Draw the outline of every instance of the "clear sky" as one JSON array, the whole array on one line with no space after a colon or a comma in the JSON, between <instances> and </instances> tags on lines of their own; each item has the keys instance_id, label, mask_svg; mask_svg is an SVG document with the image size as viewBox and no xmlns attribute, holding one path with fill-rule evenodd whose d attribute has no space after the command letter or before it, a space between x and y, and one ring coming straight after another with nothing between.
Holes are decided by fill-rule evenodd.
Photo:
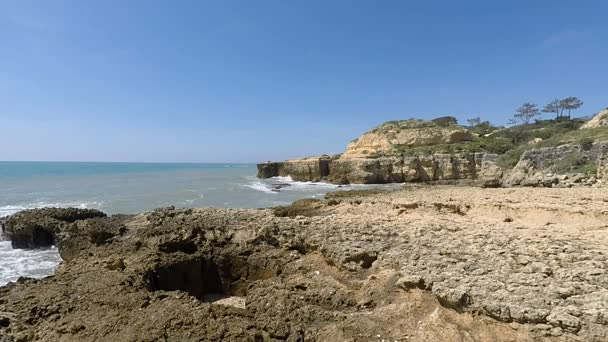
<instances>
[{"instance_id":1,"label":"clear sky","mask_svg":"<svg viewBox=\"0 0 608 342\"><path fill-rule=\"evenodd\" d=\"M555 97L578 96L586 103L578 114L587 115L608 106L608 1L527 0L523 1L356 1L352 0L168 1L52 1L0 0L0 160L251 162L344 151L347 142L376 125L388 120L454 115L462 121L476 115L501 125L524 100L543 104Z\"/></svg>"}]
</instances>

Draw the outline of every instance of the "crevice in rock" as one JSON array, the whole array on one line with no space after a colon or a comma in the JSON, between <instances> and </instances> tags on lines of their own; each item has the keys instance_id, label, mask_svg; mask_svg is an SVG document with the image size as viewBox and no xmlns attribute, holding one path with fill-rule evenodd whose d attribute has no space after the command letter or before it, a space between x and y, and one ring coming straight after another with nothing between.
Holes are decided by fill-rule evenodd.
<instances>
[{"instance_id":1,"label":"crevice in rock","mask_svg":"<svg viewBox=\"0 0 608 342\"><path fill-rule=\"evenodd\" d=\"M232 294L225 281L220 275L220 267L213 260L196 258L177 262L156 268L147 275L149 279L149 290L154 291L164 290L165 291L183 291L200 300L205 300L205 296L224 295L232 295Z\"/></svg>"},{"instance_id":2,"label":"crevice in rock","mask_svg":"<svg viewBox=\"0 0 608 342\"><path fill-rule=\"evenodd\" d=\"M361 268L365 269L369 269L378 258L378 255L374 253L373 254L366 252L361 252L363 253L356 254L349 257L345 259L345 263L353 262L361 266Z\"/></svg>"},{"instance_id":3,"label":"crevice in rock","mask_svg":"<svg viewBox=\"0 0 608 342\"><path fill-rule=\"evenodd\" d=\"M177 241L168 241L160 244L158 249L162 252L167 253L171 253L182 252L188 254L194 254L198 249L196 245L193 241L189 240L181 240Z\"/></svg>"},{"instance_id":4,"label":"crevice in rock","mask_svg":"<svg viewBox=\"0 0 608 342\"><path fill-rule=\"evenodd\" d=\"M471 304L471 297L467 294L462 294L457 301L453 301L448 299L441 296L436 296L440 305L447 309L451 309L461 314L465 312L465 308Z\"/></svg>"}]
</instances>

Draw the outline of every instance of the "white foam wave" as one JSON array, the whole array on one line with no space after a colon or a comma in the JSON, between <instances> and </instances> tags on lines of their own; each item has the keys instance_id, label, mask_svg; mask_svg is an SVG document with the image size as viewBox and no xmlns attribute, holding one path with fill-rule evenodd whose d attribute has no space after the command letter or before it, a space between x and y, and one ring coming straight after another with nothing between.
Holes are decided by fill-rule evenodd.
<instances>
[{"instance_id":1,"label":"white foam wave","mask_svg":"<svg viewBox=\"0 0 608 342\"><path fill-rule=\"evenodd\" d=\"M278 192L273 191L270 185L265 183L261 181L254 181L249 184L245 184L244 186L252 189L270 194L275 194Z\"/></svg>"},{"instance_id":2,"label":"white foam wave","mask_svg":"<svg viewBox=\"0 0 608 342\"><path fill-rule=\"evenodd\" d=\"M256 178L250 178L250 182L243 186L270 194L276 194L277 192L292 191L301 191L318 193L319 191L323 192L341 189L347 189L353 186L349 185L338 185L324 182L298 181L293 180L293 178L289 176L283 177L279 176L261 180Z\"/></svg>"},{"instance_id":3,"label":"white foam wave","mask_svg":"<svg viewBox=\"0 0 608 342\"><path fill-rule=\"evenodd\" d=\"M29 250L13 249L10 241L0 241L0 281L0 287L11 281L15 281L22 276L38 278L44 277L53 274L61 259L57 250L55 247L50 248ZM0 207L0 217L11 215L23 210L48 207L73 207L85 209L94 207L99 208L103 205L103 202L40 202L26 204L8 205ZM2 240L2 234L0 231L0 240Z\"/></svg>"},{"instance_id":4,"label":"white foam wave","mask_svg":"<svg viewBox=\"0 0 608 342\"><path fill-rule=\"evenodd\" d=\"M322 182L312 182L308 181L306 182L298 181L294 181L291 177L287 176L288 177L276 177L270 178L273 182L280 183L288 184L288 186L281 190L310 190L317 189L321 190L326 189L328 190L335 189L345 186Z\"/></svg>"},{"instance_id":5,"label":"white foam wave","mask_svg":"<svg viewBox=\"0 0 608 342\"><path fill-rule=\"evenodd\" d=\"M22 276L38 278L44 277L53 274L61 259L57 250L55 247L42 249L30 250L26 250L12 249L10 241L0 241L0 260L3 260L0 264L0 287L11 281L15 281Z\"/></svg>"},{"instance_id":6,"label":"white foam wave","mask_svg":"<svg viewBox=\"0 0 608 342\"><path fill-rule=\"evenodd\" d=\"M399 186L399 184L356 184L340 185L323 182L310 182L294 181L292 177L288 176L284 177L279 176L265 179L249 178L251 182L243 185L249 188L271 194L275 194L279 192L297 191L304 192L312 192L314 196L318 196L322 197L327 191L351 190L356 189L379 188L394 188Z\"/></svg>"}]
</instances>

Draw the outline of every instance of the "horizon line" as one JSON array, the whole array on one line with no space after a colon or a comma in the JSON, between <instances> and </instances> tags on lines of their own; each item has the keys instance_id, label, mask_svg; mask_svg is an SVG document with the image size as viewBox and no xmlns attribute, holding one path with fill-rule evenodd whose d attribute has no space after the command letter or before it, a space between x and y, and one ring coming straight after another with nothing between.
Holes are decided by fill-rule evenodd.
<instances>
[{"instance_id":1,"label":"horizon line","mask_svg":"<svg viewBox=\"0 0 608 342\"><path fill-rule=\"evenodd\" d=\"M164 161L77 161L63 160L59 161L55 160L0 160L0 163L121 163L144 164L256 164L260 162L186 162Z\"/></svg>"}]
</instances>

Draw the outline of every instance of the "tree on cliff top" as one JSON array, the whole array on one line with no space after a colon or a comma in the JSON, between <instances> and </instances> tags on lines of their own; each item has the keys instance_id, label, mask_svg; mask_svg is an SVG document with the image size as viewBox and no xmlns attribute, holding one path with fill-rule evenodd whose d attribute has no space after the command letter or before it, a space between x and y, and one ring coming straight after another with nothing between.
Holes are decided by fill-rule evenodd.
<instances>
[{"instance_id":1,"label":"tree on cliff top","mask_svg":"<svg viewBox=\"0 0 608 342\"><path fill-rule=\"evenodd\" d=\"M560 105L563 109L568 110L568 119L571 119L571 111L579 108L584 104L581 100L576 97L568 97L560 101Z\"/></svg>"},{"instance_id":2,"label":"tree on cliff top","mask_svg":"<svg viewBox=\"0 0 608 342\"><path fill-rule=\"evenodd\" d=\"M481 118L478 116L474 118L467 119L469 126L474 127L479 125L480 123L481 125Z\"/></svg>"},{"instance_id":3,"label":"tree on cliff top","mask_svg":"<svg viewBox=\"0 0 608 342\"><path fill-rule=\"evenodd\" d=\"M546 105L544 107L541 112L548 113L555 113L555 117L558 121L562 114L563 109L561 105L561 100L556 98Z\"/></svg>"},{"instance_id":4,"label":"tree on cliff top","mask_svg":"<svg viewBox=\"0 0 608 342\"><path fill-rule=\"evenodd\" d=\"M514 123L521 122L526 125L530 124L532 118L536 117L536 116L540 115L540 111L536 105L529 102L526 102L520 107L516 110L516 115L515 113L512 120L510 120L510 123Z\"/></svg>"}]
</instances>

